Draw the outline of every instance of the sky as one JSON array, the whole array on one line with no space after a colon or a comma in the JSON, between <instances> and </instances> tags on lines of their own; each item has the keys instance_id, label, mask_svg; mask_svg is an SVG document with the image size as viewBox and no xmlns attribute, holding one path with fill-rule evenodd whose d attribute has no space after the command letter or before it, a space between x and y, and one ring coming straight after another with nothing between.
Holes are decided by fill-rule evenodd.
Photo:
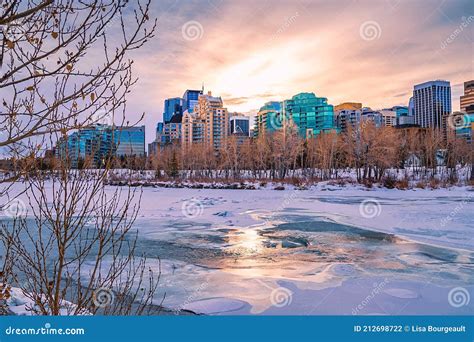
<instances>
[{"instance_id":1,"label":"sky","mask_svg":"<svg viewBox=\"0 0 474 342\"><path fill-rule=\"evenodd\" d=\"M463 82L474 78L474 2L470 0L303 0L158 0L152 0L152 16L159 20L155 37L145 46L131 55L134 60L134 73L139 79L128 99L127 114L132 118L145 113L146 136L147 143L154 140L156 123L162 119L163 99L182 96L186 89L199 89L203 86L215 96L221 96L229 111L254 115L266 101L281 101L301 92L313 92L318 96L327 97L329 103L335 105L348 101L361 102L366 106L378 109L399 105L407 105L415 84L437 79L451 81L453 110L459 110L459 97L463 91Z\"/></svg>"}]
</instances>

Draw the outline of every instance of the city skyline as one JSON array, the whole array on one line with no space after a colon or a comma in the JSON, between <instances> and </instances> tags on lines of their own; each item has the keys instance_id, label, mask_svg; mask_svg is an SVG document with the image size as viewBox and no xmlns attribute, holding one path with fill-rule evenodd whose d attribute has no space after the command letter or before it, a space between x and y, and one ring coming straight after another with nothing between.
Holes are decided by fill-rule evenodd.
<instances>
[{"instance_id":1,"label":"city skyline","mask_svg":"<svg viewBox=\"0 0 474 342\"><path fill-rule=\"evenodd\" d=\"M284 101L299 92L311 92L328 98L328 102L334 105L349 101L360 102L375 109L407 104L415 84L438 79L450 80L452 87L453 111L459 110L459 97L462 93L464 81L473 78L471 54L474 13L468 1L447 2L443 1L419 2L397 1L336 1L331 3L302 1L281 1L276 7L266 0L249 6L221 1L196 2L172 1L154 2L151 9L158 18L159 32L141 52L133 56L136 76L140 79L128 101L128 113L146 113L147 143L152 140L156 122L162 120L163 103L166 98L180 96L185 89L200 89L203 83L206 89L222 97L229 112L254 113L268 101Z\"/></svg>"}]
</instances>

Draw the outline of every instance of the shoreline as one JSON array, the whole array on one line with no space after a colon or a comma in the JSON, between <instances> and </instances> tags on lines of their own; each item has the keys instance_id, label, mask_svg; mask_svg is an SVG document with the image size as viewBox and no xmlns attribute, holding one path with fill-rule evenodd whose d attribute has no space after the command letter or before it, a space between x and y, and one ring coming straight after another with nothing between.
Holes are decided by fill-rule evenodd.
<instances>
[{"instance_id":1,"label":"shoreline","mask_svg":"<svg viewBox=\"0 0 474 342\"><path fill-rule=\"evenodd\" d=\"M104 185L111 186L123 186L151 188L193 189L230 190L270 190L281 191L290 190L295 191L320 190L324 191L343 190L352 190L356 189L368 191L378 190L376 189L385 190L415 191L426 190L442 190L466 188L466 191L474 191L474 185L466 184L446 184L432 187L429 183L422 187L415 185L409 185L406 187L387 187L380 183L373 183L370 186L362 183L330 181L322 181L309 184L296 185L289 182L281 182L277 181L271 182L251 182L247 181L235 182L213 182L191 181L162 181L140 180L138 181L107 181Z\"/></svg>"}]
</instances>

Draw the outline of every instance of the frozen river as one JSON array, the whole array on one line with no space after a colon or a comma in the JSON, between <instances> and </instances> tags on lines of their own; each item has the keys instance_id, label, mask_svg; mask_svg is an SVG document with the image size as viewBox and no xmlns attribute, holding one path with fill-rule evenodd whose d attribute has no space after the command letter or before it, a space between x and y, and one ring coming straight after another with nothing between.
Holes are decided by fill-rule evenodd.
<instances>
[{"instance_id":1,"label":"frozen river","mask_svg":"<svg viewBox=\"0 0 474 342\"><path fill-rule=\"evenodd\" d=\"M407 315L430 314L465 315L474 313L474 301L470 298L474 291L474 192L464 188L407 191L357 188L343 188L326 185L320 185L309 190L206 190L144 187L140 212L135 224L138 234L137 255L146 254L149 266L158 272L161 259L161 277L155 303L160 303L166 293L163 305L173 310L187 309L197 313L217 315L267 314L274 315Z\"/></svg>"},{"instance_id":2,"label":"frozen river","mask_svg":"<svg viewBox=\"0 0 474 342\"><path fill-rule=\"evenodd\" d=\"M157 267L156 257L161 259L162 275L159 294L166 293L165 306L176 309L182 308L205 314L284 314L310 315L333 314L400 314L473 314L474 307L470 297L474 289L474 212L473 193L464 189L428 191L416 191L345 189L327 187L305 191L235 190L145 189L141 215L135 224L139 231L138 252L147 254L153 267Z\"/></svg>"}]
</instances>

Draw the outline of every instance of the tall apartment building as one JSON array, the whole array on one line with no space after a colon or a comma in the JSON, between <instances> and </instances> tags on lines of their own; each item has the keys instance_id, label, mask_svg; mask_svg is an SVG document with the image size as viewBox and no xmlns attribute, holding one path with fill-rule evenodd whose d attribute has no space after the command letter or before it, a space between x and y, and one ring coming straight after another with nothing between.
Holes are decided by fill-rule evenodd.
<instances>
[{"instance_id":1,"label":"tall apartment building","mask_svg":"<svg viewBox=\"0 0 474 342\"><path fill-rule=\"evenodd\" d=\"M461 112L453 113L453 118L450 119L453 124L455 129L455 133L457 137L464 138L468 143L472 144L474 140L474 80L464 82L464 94L460 98L460 106Z\"/></svg>"},{"instance_id":2,"label":"tall apartment building","mask_svg":"<svg viewBox=\"0 0 474 342\"><path fill-rule=\"evenodd\" d=\"M381 112L375 111L368 107L365 107L359 110L339 110L337 117L337 124L338 130L344 133L348 131L349 127L356 130L363 124L367 122L371 122L377 127L381 127L383 124L383 117Z\"/></svg>"},{"instance_id":3,"label":"tall apartment building","mask_svg":"<svg viewBox=\"0 0 474 342\"><path fill-rule=\"evenodd\" d=\"M196 143L203 143L214 148L216 151L220 149L229 131L229 114L226 108L223 107L223 102L221 98L212 96L211 91L206 95L200 95L196 105L191 111L189 108L183 113L182 128L182 147L185 148Z\"/></svg>"},{"instance_id":4,"label":"tall apartment building","mask_svg":"<svg viewBox=\"0 0 474 342\"><path fill-rule=\"evenodd\" d=\"M313 93L300 93L283 102L283 116L289 120L293 121L297 128L301 137L308 138L319 134L325 132L336 130L336 126L334 123L334 110L332 105L328 104L327 98L322 97L318 97Z\"/></svg>"},{"instance_id":5,"label":"tall apartment building","mask_svg":"<svg viewBox=\"0 0 474 342\"><path fill-rule=\"evenodd\" d=\"M291 98L282 102L269 102L259 109L256 120L254 131L256 135L262 134L265 132L272 132L280 129L290 122L294 123L300 136L304 138L308 138L319 134L337 129L334 120L334 110L332 105L328 104L327 98L322 97L318 97L313 93L299 93Z\"/></svg>"},{"instance_id":6,"label":"tall apartment building","mask_svg":"<svg viewBox=\"0 0 474 342\"><path fill-rule=\"evenodd\" d=\"M189 110L184 111L183 116L181 128L182 129L181 136L181 145L183 149L187 149L194 144L204 143L205 120L201 118L197 115L193 111L188 109Z\"/></svg>"},{"instance_id":7,"label":"tall apartment building","mask_svg":"<svg viewBox=\"0 0 474 342\"><path fill-rule=\"evenodd\" d=\"M469 114L473 114L474 112L474 80L472 80L464 83L464 93L465 94L460 97L460 105L461 111L465 112Z\"/></svg>"},{"instance_id":8,"label":"tall apartment building","mask_svg":"<svg viewBox=\"0 0 474 342\"><path fill-rule=\"evenodd\" d=\"M423 128L437 128L446 131L446 118L451 112L451 91L450 82L438 80L439 81L431 81L420 84L414 86L413 96L414 106L415 124L416 124Z\"/></svg>"},{"instance_id":9,"label":"tall apartment building","mask_svg":"<svg viewBox=\"0 0 474 342\"><path fill-rule=\"evenodd\" d=\"M282 127L282 111L281 102L274 101L270 101L260 108L255 119L254 130L254 136L257 137L266 133L266 132L270 133L276 131Z\"/></svg>"}]
</instances>

